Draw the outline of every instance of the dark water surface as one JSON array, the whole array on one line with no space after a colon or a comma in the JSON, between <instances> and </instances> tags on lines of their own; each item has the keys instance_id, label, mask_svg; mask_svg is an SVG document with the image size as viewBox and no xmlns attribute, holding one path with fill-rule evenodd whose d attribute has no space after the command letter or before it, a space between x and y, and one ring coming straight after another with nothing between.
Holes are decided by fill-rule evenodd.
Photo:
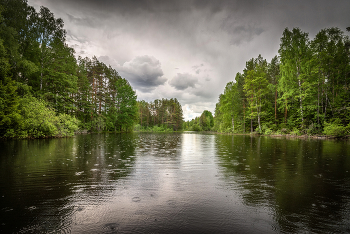
<instances>
[{"instance_id":1,"label":"dark water surface","mask_svg":"<svg viewBox=\"0 0 350 234\"><path fill-rule=\"evenodd\" d=\"M73 138L59 139L0 141L0 233L310 233L350 233L350 143L346 141L279 139L264 137L210 135L190 133L174 134L157 134L135 133L133 134L103 134L79 135Z\"/></svg>"}]
</instances>

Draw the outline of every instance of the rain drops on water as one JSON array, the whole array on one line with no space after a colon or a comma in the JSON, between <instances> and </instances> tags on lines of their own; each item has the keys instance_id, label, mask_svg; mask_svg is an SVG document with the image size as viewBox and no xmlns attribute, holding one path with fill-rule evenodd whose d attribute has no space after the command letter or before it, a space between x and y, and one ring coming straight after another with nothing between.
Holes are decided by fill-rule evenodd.
<instances>
[{"instance_id":1,"label":"rain drops on water","mask_svg":"<svg viewBox=\"0 0 350 234\"><path fill-rule=\"evenodd\" d=\"M140 202L141 201L140 197L133 197L132 200L134 202Z\"/></svg>"}]
</instances>

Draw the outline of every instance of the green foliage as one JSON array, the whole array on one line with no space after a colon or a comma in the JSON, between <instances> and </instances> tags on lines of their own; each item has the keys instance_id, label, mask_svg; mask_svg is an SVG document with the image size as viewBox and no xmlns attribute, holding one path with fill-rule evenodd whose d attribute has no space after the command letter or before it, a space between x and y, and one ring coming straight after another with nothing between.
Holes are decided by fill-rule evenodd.
<instances>
[{"instance_id":1,"label":"green foliage","mask_svg":"<svg viewBox=\"0 0 350 234\"><path fill-rule=\"evenodd\" d=\"M48 137L53 137L72 136L78 128L79 122L75 117L70 116L66 114L62 114L56 115L55 110L47 106L47 103L44 101L31 96L26 96L21 100L20 107L21 114L23 118L21 123L17 131L21 134L17 134L21 137L39 138Z\"/></svg>"},{"instance_id":2,"label":"green foliage","mask_svg":"<svg viewBox=\"0 0 350 234\"><path fill-rule=\"evenodd\" d=\"M263 124L261 128L262 133L266 135L271 135L273 133L273 129L267 126L271 126L268 124Z\"/></svg>"},{"instance_id":3,"label":"green foliage","mask_svg":"<svg viewBox=\"0 0 350 234\"><path fill-rule=\"evenodd\" d=\"M184 124L183 123L183 113L181 105L175 97L170 99L160 99L162 100L157 99L152 102L148 103L144 101L137 102L138 116L138 120L140 125L142 129L151 129L155 126L156 128L161 126L164 129L172 129L172 131L177 131L182 129Z\"/></svg>"},{"instance_id":4,"label":"green foliage","mask_svg":"<svg viewBox=\"0 0 350 234\"><path fill-rule=\"evenodd\" d=\"M211 112L205 109L199 118L199 125L201 130L206 131L210 131L214 125L214 120L213 116ZM199 130L195 130L193 131L197 131Z\"/></svg>"},{"instance_id":5,"label":"green foliage","mask_svg":"<svg viewBox=\"0 0 350 234\"><path fill-rule=\"evenodd\" d=\"M317 126L317 124L311 123L306 129L306 131L305 129L307 135L315 135L321 133L319 132L320 126Z\"/></svg>"},{"instance_id":6,"label":"green foliage","mask_svg":"<svg viewBox=\"0 0 350 234\"><path fill-rule=\"evenodd\" d=\"M73 136L75 131L79 130L78 129L79 124L79 120L72 116L65 114L60 114L57 116L58 120L58 124L56 125L58 132L58 136Z\"/></svg>"},{"instance_id":7,"label":"green foliage","mask_svg":"<svg viewBox=\"0 0 350 234\"><path fill-rule=\"evenodd\" d=\"M293 129L290 134L293 135L298 136L302 135L301 131L297 128L293 128Z\"/></svg>"},{"instance_id":8,"label":"green foliage","mask_svg":"<svg viewBox=\"0 0 350 234\"><path fill-rule=\"evenodd\" d=\"M243 90L243 87L241 86L239 81L242 81L242 77L239 72L236 76L236 80L239 80L235 83L230 81L226 86L223 94L219 96L219 102L216 106L215 112L214 129L220 132L237 132L242 129L242 125L244 125L244 117L242 121L241 115L245 116L245 109L246 101ZM244 131L244 126L243 130Z\"/></svg>"},{"instance_id":9,"label":"green foliage","mask_svg":"<svg viewBox=\"0 0 350 234\"><path fill-rule=\"evenodd\" d=\"M195 117L197 118L193 119L190 121L185 122L184 127L185 125L184 130L195 131L212 131L214 128L214 118L211 112L207 110L204 110L201 115L200 117Z\"/></svg>"},{"instance_id":10,"label":"green foliage","mask_svg":"<svg viewBox=\"0 0 350 234\"><path fill-rule=\"evenodd\" d=\"M122 130L128 131L132 130L133 125L137 118L137 107L136 94L135 92L130 85L127 80L123 79L119 79L116 81L117 93L116 97L117 111L116 109L117 116L115 124L117 128L121 131Z\"/></svg>"},{"instance_id":11,"label":"green foliage","mask_svg":"<svg viewBox=\"0 0 350 234\"><path fill-rule=\"evenodd\" d=\"M265 100L264 96L268 93L268 83L266 71L267 71L267 62L259 54L259 57L251 62L254 68L248 70L247 67L244 87L244 91L248 100L250 112L250 118L254 118L257 117L258 123L258 132L262 132L261 127L261 117L264 113L263 111L263 107Z\"/></svg>"},{"instance_id":12,"label":"green foliage","mask_svg":"<svg viewBox=\"0 0 350 234\"><path fill-rule=\"evenodd\" d=\"M170 128L166 125L157 126L157 125L150 127L143 127L139 124L138 124L134 126L134 131L145 132L172 132L174 131L170 126Z\"/></svg>"},{"instance_id":13,"label":"green foliage","mask_svg":"<svg viewBox=\"0 0 350 234\"><path fill-rule=\"evenodd\" d=\"M339 122L341 122L340 119L336 119L331 123L324 122L324 128L323 133L326 135L340 137L342 137L350 134L350 124L346 125L348 126L344 126Z\"/></svg>"},{"instance_id":14,"label":"green foliage","mask_svg":"<svg viewBox=\"0 0 350 234\"><path fill-rule=\"evenodd\" d=\"M15 135L15 130L21 118L18 107L19 103L19 98L17 92L17 86L15 82L9 77L10 65L7 58L7 54L4 45L3 47L3 42L0 38L0 137L11 137Z\"/></svg>"},{"instance_id":15,"label":"green foliage","mask_svg":"<svg viewBox=\"0 0 350 234\"><path fill-rule=\"evenodd\" d=\"M88 128L90 131L101 132L105 129L106 125L105 117L101 115L98 115L94 117L91 121L88 126L89 126Z\"/></svg>"},{"instance_id":16,"label":"green foliage","mask_svg":"<svg viewBox=\"0 0 350 234\"><path fill-rule=\"evenodd\" d=\"M350 74L349 38L339 28L330 28L321 30L311 42L306 33L297 28L290 30L286 28L283 33L278 56L275 56L269 64L260 55L246 62L246 66L242 74L237 73L235 82L229 82L226 86L223 94L221 94L215 110L214 129L220 132L245 132L250 124L250 130L265 134L273 133L298 135L305 134L311 135L323 133L336 136L342 136L348 134L346 125L350 120L349 92Z\"/></svg>"},{"instance_id":17,"label":"green foliage","mask_svg":"<svg viewBox=\"0 0 350 234\"><path fill-rule=\"evenodd\" d=\"M196 123L192 126L193 127L189 129L192 131L202 131L203 130L199 124L197 123Z\"/></svg>"},{"instance_id":18,"label":"green foliage","mask_svg":"<svg viewBox=\"0 0 350 234\"><path fill-rule=\"evenodd\" d=\"M74 49L69 47L66 42L66 33L62 19L58 18L46 7L41 7L39 11L28 5L26 0L0 0L0 137L55 137L72 135L78 127L92 131L130 131L137 118L136 94L127 81L119 76L118 72L98 61L96 57L76 60Z\"/></svg>"}]
</instances>

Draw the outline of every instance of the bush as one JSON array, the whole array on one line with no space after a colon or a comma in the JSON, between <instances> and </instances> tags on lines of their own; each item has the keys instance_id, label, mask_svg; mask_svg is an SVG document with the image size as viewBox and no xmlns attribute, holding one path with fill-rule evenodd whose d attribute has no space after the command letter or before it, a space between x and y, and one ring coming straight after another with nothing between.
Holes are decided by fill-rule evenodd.
<instances>
[{"instance_id":1,"label":"bush","mask_svg":"<svg viewBox=\"0 0 350 234\"><path fill-rule=\"evenodd\" d=\"M191 130L194 131L202 131L202 129L199 124L195 124L193 125Z\"/></svg>"},{"instance_id":2,"label":"bush","mask_svg":"<svg viewBox=\"0 0 350 234\"><path fill-rule=\"evenodd\" d=\"M306 133L309 135L314 135L320 133L319 128L320 130L320 126L316 124L312 123L311 123L306 130Z\"/></svg>"},{"instance_id":3,"label":"bush","mask_svg":"<svg viewBox=\"0 0 350 234\"><path fill-rule=\"evenodd\" d=\"M58 132L57 136L73 136L75 131L78 130L79 120L76 119L76 118L66 114L61 114L57 117L58 121L56 124L57 130L58 128Z\"/></svg>"},{"instance_id":4,"label":"bush","mask_svg":"<svg viewBox=\"0 0 350 234\"><path fill-rule=\"evenodd\" d=\"M345 136L345 135L349 134L350 130L350 125L349 123L346 127L341 124L340 125L340 121L336 120L332 123L329 123L325 122L324 124L324 128L323 133L326 135L334 136L339 137Z\"/></svg>"},{"instance_id":5,"label":"bush","mask_svg":"<svg viewBox=\"0 0 350 234\"><path fill-rule=\"evenodd\" d=\"M282 135L282 131L280 130L278 130L274 133L277 135Z\"/></svg>"},{"instance_id":6,"label":"bush","mask_svg":"<svg viewBox=\"0 0 350 234\"><path fill-rule=\"evenodd\" d=\"M267 135L271 135L273 133L273 129L272 129L268 127L267 128L267 124L263 124L261 128L263 134ZM271 127L271 124L270 125Z\"/></svg>"},{"instance_id":7,"label":"bush","mask_svg":"<svg viewBox=\"0 0 350 234\"><path fill-rule=\"evenodd\" d=\"M140 124L136 124L134 127L134 131L141 131L142 127Z\"/></svg>"},{"instance_id":8,"label":"bush","mask_svg":"<svg viewBox=\"0 0 350 234\"><path fill-rule=\"evenodd\" d=\"M158 126L156 125L152 127L143 127L139 124L138 124L134 126L134 131L147 132L172 132L174 131L172 127L170 126L164 125Z\"/></svg>"},{"instance_id":9,"label":"bush","mask_svg":"<svg viewBox=\"0 0 350 234\"><path fill-rule=\"evenodd\" d=\"M268 128L266 128L264 132L265 135L271 135L273 133L272 129Z\"/></svg>"},{"instance_id":10,"label":"bush","mask_svg":"<svg viewBox=\"0 0 350 234\"><path fill-rule=\"evenodd\" d=\"M295 135L298 136L302 134L299 129L296 128L295 127L291 133L291 135Z\"/></svg>"},{"instance_id":11,"label":"bush","mask_svg":"<svg viewBox=\"0 0 350 234\"><path fill-rule=\"evenodd\" d=\"M23 119L23 121L20 128L27 133L27 137L37 138L49 136L50 137L54 136L58 134L58 129L57 131L56 123L58 122L57 117L53 109L46 107L46 103L42 100L37 99L31 96L26 96L21 100L20 107L21 112Z\"/></svg>"},{"instance_id":12,"label":"bush","mask_svg":"<svg viewBox=\"0 0 350 234\"><path fill-rule=\"evenodd\" d=\"M28 137L32 138L53 137L72 136L78 128L79 122L75 117L70 116L66 114L59 114L58 117L53 109L48 107L44 101L31 96L25 96L20 103L20 108L22 119L16 131L12 133L10 137L14 137L23 138Z\"/></svg>"}]
</instances>

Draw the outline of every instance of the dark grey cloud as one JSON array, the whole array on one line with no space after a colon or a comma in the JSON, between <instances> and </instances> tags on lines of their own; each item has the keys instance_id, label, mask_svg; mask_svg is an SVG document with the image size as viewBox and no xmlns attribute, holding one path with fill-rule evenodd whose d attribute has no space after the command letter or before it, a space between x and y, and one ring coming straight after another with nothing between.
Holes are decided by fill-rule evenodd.
<instances>
[{"instance_id":1,"label":"dark grey cloud","mask_svg":"<svg viewBox=\"0 0 350 234\"><path fill-rule=\"evenodd\" d=\"M198 82L198 79L190 74L185 73L185 74L178 73L177 75L168 82L171 86L178 90L184 90L190 87L194 88L196 83Z\"/></svg>"},{"instance_id":2,"label":"dark grey cloud","mask_svg":"<svg viewBox=\"0 0 350 234\"><path fill-rule=\"evenodd\" d=\"M67 13L68 18L69 22L74 24L78 26L78 25L80 26L81 25L86 26L95 27L97 26L91 18L82 18L76 17L72 15Z\"/></svg>"},{"instance_id":3,"label":"dark grey cloud","mask_svg":"<svg viewBox=\"0 0 350 234\"><path fill-rule=\"evenodd\" d=\"M163 97L177 97L183 106L187 104L203 108L213 111L219 94L222 93L227 82L233 81L236 73L244 69L246 61L261 54L265 58L269 60L277 54L282 33L285 28L299 27L305 32L309 32L310 39L322 29L329 27L338 27L343 31L350 26L350 0L344 0L227 0L94 0L28 0L29 4L36 4L36 8L41 5L47 6L57 17L61 17L65 23L68 44L74 47L78 54L90 57L94 55L106 63L111 65L124 77L128 79L138 94L139 98L150 100ZM173 77L167 83L165 77ZM194 113L201 112L198 108Z\"/></svg>"},{"instance_id":4,"label":"dark grey cloud","mask_svg":"<svg viewBox=\"0 0 350 234\"><path fill-rule=\"evenodd\" d=\"M246 30L254 29L262 32L262 29L255 26L249 25L254 22L245 22L246 18L259 16L259 11L262 5L260 0L220 0L216 1L196 0L165 1L161 0L99 0L62 0L58 1L50 0L46 0L49 4L59 7L61 11L69 9L72 13L67 13L67 17L69 21L78 25L83 25L95 28L100 28L111 24L124 32L132 32L137 35L142 36L148 35L157 40L164 35L157 35L157 32L165 32L169 35L173 36L183 43L198 43L196 40L197 35L206 32L212 33L219 30L228 32L235 35L233 41L235 43L240 43L239 36L243 41L248 34L250 40L256 33L246 33L242 31L242 27ZM84 14L75 14L74 10Z\"/></svg>"},{"instance_id":5,"label":"dark grey cloud","mask_svg":"<svg viewBox=\"0 0 350 234\"><path fill-rule=\"evenodd\" d=\"M202 64L198 65L196 65L192 66L192 69L197 70L199 68L204 66L203 62Z\"/></svg>"},{"instance_id":6,"label":"dark grey cloud","mask_svg":"<svg viewBox=\"0 0 350 234\"><path fill-rule=\"evenodd\" d=\"M119 22L114 21L113 24L119 27L124 24L129 25L129 22L138 22L141 29L146 26L152 27L152 25L163 26L158 30L163 30L164 27L175 28L177 32L188 32L197 33L193 30L193 26L201 26L200 24L209 22L208 27L212 30L209 25L213 21L219 21L212 26L225 31L232 34L250 38L261 33L270 25L263 27L260 24L268 19L272 19L270 26L275 28L278 24L284 28L288 25L295 23L294 27L306 26L306 30L310 30L316 26L323 24L327 27L335 22L342 22L347 25L349 21L348 12L350 5L350 1L346 0L311 0L307 1L303 0L296 0L292 1L284 0L211 0L174 0L170 1L158 0L62 0L48 0L44 1L34 0L29 0L29 2L36 1L44 3L62 11L69 11L73 13L67 13L68 19L79 24L88 24L94 27L101 27L100 21L104 19L107 20L115 16L125 19L125 21ZM240 42L237 36L231 41L235 44ZM73 14L74 10L84 13L78 16ZM344 25L334 25L342 28ZM318 26L317 30L323 29ZM219 15L220 17L214 18Z\"/></svg>"},{"instance_id":7,"label":"dark grey cloud","mask_svg":"<svg viewBox=\"0 0 350 234\"><path fill-rule=\"evenodd\" d=\"M205 49L205 55L219 57L221 52L212 46L214 41L225 46L235 45L240 46L253 40L264 33L273 33L280 37L284 28L298 27L313 34L325 27L336 26L344 30L349 21L348 10L350 6L350 1L342 0L327 1L323 0L296 0L292 1L280 0L187 0L166 1L161 0L88 0L47 0L42 2L55 7L61 11L70 11L66 15L67 19L78 26L83 25L95 28L105 28L105 34L110 35L111 28L117 28L121 34L130 34L134 37L141 37L145 40L150 40L162 43L165 35L179 43L192 47L193 52L199 53ZM223 41L225 34L228 38L228 45Z\"/></svg>"},{"instance_id":8,"label":"dark grey cloud","mask_svg":"<svg viewBox=\"0 0 350 234\"><path fill-rule=\"evenodd\" d=\"M130 82L132 86L145 92L149 92L158 86L163 85L167 79L163 77L163 72L160 61L152 56L145 55L143 56L139 56L130 61L126 62L122 65L117 68L121 76L125 78Z\"/></svg>"},{"instance_id":9,"label":"dark grey cloud","mask_svg":"<svg viewBox=\"0 0 350 234\"><path fill-rule=\"evenodd\" d=\"M240 45L244 42L245 43L249 42L254 38L258 36L266 30L258 26L248 24L246 25L236 25L238 26L231 25L226 27L225 30L229 34L231 35L230 44L231 45Z\"/></svg>"},{"instance_id":10,"label":"dark grey cloud","mask_svg":"<svg viewBox=\"0 0 350 234\"><path fill-rule=\"evenodd\" d=\"M74 35L71 31L71 30L68 29L67 32L67 40L70 40L75 41L81 43L87 43L89 40L86 38L78 37ZM70 45L73 47L80 46L77 44L73 44L75 45Z\"/></svg>"}]
</instances>

